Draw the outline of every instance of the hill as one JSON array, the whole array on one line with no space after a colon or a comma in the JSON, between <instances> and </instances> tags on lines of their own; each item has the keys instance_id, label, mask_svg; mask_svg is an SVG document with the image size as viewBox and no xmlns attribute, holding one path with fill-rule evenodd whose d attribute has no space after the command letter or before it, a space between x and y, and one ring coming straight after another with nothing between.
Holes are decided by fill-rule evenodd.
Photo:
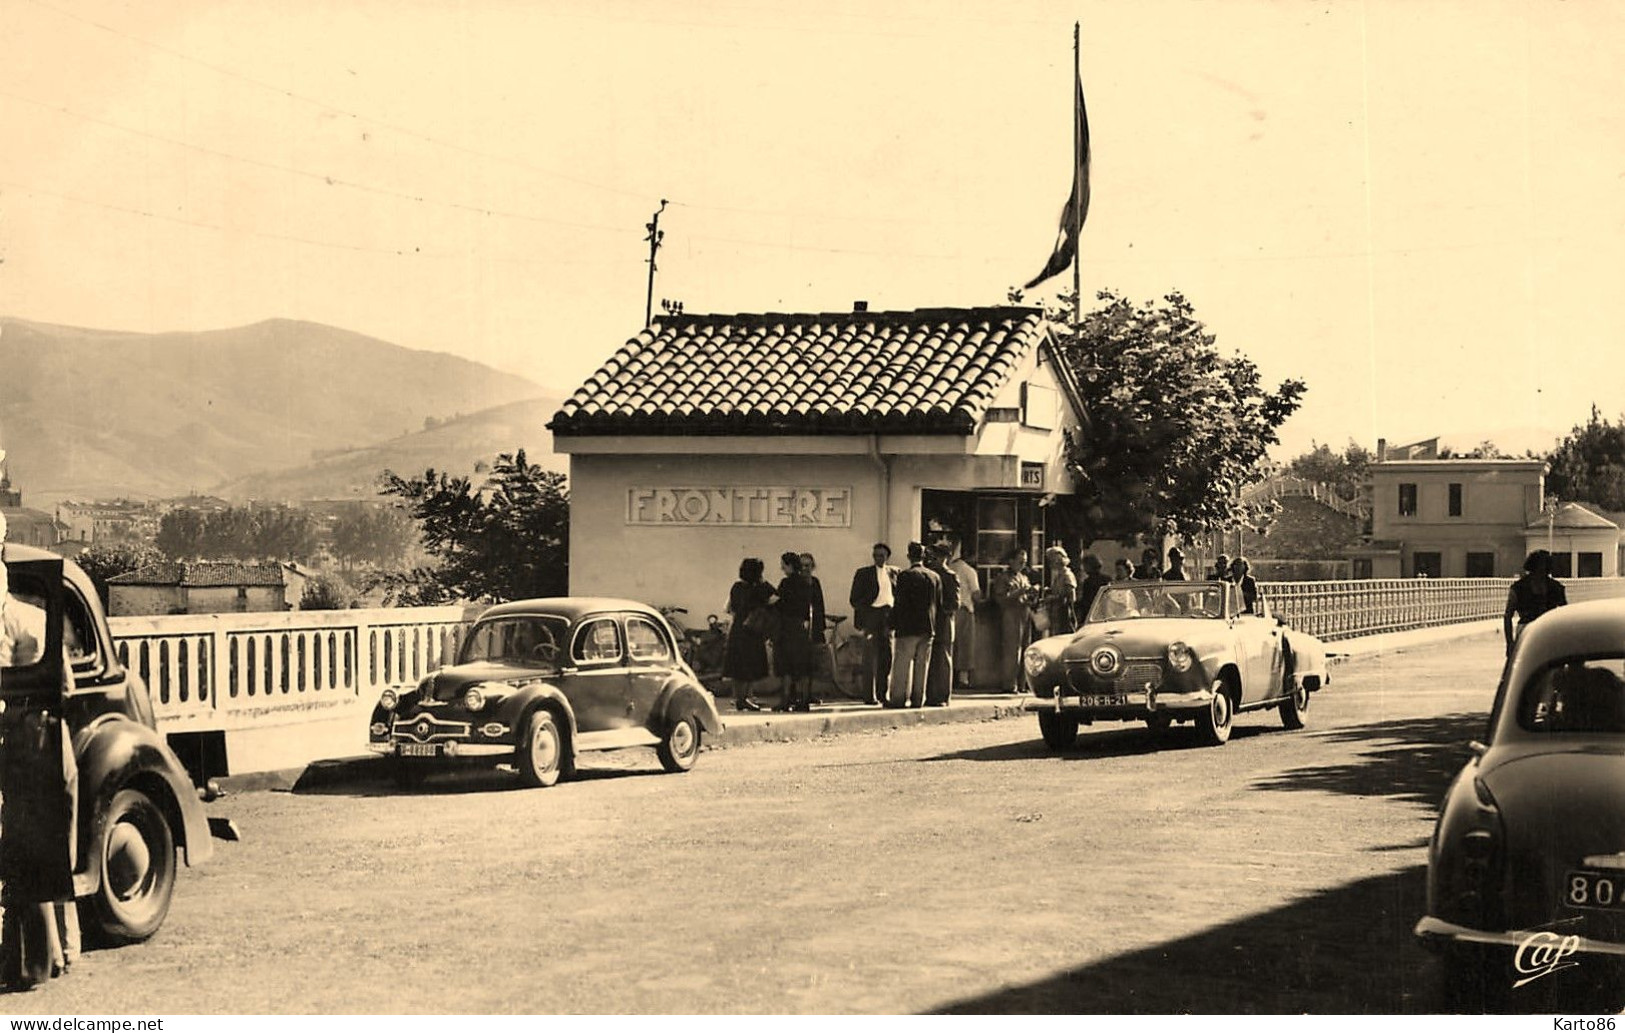
<instances>
[{"instance_id":1,"label":"hill","mask_svg":"<svg viewBox=\"0 0 1625 1033\"><path fill-rule=\"evenodd\" d=\"M474 468L477 462L489 463L499 453L524 448L528 460L546 469L568 472L568 457L552 454L552 436L544 426L561 405L560 399L539 398L513 403L451 419L439 425L372 446L338 452L297 467L248 476L229 482L216 493L233 500L298 500L376 497L379 474L387 469L403 476L420 475L428 468L482 480Z\"/></svg>"},{"instance_id":2,"label":"hill","mask_svg":"<svg viewBox=\"0 0 1625 1033\"><path fill-rule=\"evenodd\" d=\"M331 326L279 319L218 331L147 334L81 329L0 317L0 441L9 453L12 478L33 505L68 497L163 497L210 490L251 472L307 465L315 455L376 444L421 430L427 417L446 418L541 395L544 389L529 381L450 354L413 350Z\"/></svg>"}]
</instances>

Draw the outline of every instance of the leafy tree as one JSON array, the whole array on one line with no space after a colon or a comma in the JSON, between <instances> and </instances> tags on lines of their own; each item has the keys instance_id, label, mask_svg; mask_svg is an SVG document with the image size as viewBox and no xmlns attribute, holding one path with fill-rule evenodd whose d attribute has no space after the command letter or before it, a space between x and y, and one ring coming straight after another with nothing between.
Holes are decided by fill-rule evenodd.
<instances>
[{"instance_id":1,"label":"leafy tree","mask_svg":"<svg viewBox=\"0 0 1625 1033\"><path fill-rule=\"evenodd\" d=\"M1463 452L1458 452L1445 445L1438 454L1441 459L1493 459L1510 458L1491 440L1485 439L1473 448Z\"/></svg>"},{"instance_id":2,"label":"leafy tree","mask_svg":"<svg viewBox=\"0 0 1625 1033\"><path fill-rule=\"evenodd\" d=\"M333 610L350 608L356 600L356 592L342 577L328 573L318 573L308 579L301 594L300 609L307 610Z\"/></svg>"},{"instance_id":3,"label":"leafy tree","mask_svg":"<svg viewBox=\"0 0 1625 1033\"><path fill-rule=\"evenodd\" d=\"M432 571L433 580L448 593L466 597L500 600L562 594L568 589L568 492L564 476L528 462L523 450L498 456L485 483L476 491L469 479L429 470L421 477L404 479L386 470L381 493L395 496L409 503L411 515L420 522L422 546L440 562ZM428 587L419 582L411 587L420 593Z\"/></svg>"},{"instance_id":4,"label":"leafy tree","mask_svg":"<svg viewBox=\"0 0 1625 1033\"><path fill-rule=\"evenodd\" d=\"M291 561L306 561L318 551L319 543L315 519L308 511L289 505L250 511L252 525L252 554L243 558L267 558Z\"/></svg>"},{"instance_id":5,"label":"leafy tree","mask_svg":"<svg viewBox=\"0 0 1625 1033\"><path fill-rule=\"evenodd\" d=\"M153 546L136 543L96 544L80 553L76 561L92 580L105 606L108 601L108 579L162 562L165 555Z\"/></svg>"},{"instance_id":6,"label":"leafy tree","mask_svg":"<svg viewBox=\"0 0 1625 1033\"><path fill-rule=\"evenodd\" d=\"M1370 464L1374 457L1370 451L1351 440L1341 453L1333 451L1328 444L1316 443L1311 450L1296 457L1287 464L1286 472L1291 476L1331 486L1341 498L1351 501L1359 497L1362 492Z\"/></svg>"},{"instance_id":7,"label":"leafy tree","mask_svg":"<svg viewBox=\"0 0 1625 1033\"><path fill-rule=\"evenodd\" d=\"M1576 426L1548 457L1547 490L1562 499L1591 503L1607 510L1625 510L1625 416L1617 426L1601 416L1598 407L1592 406L1589 422L1582 426Z\"/></svg>"},{"instance_id":8,"label":"leafy tree","mask_svg":"<svg viewBox=\"0 0 1625 1033\"><path fill-rule=\"evenodd\" d=\"M347 571L357 564L368 564L381 567L395 566L402 561L411 547L415 530L410 517L397 508L356 505L341 512L336 518L331 530L331 552Z\"/></svg>"},{"instance_id":9,"label":"leafy tree","mask_svg":"<svg viewBox=\"0 0 1625 1033\"><path fill-rule=\"evenodd\" d=\"M154 545L166 556L174 560L189 560L201 557L204 551L206 532L204 515L199 511L187 508L175 508L164 514L160 519Z\"/></svg>"},{"instance_id":10,"label":"leafy tree","mask_svg":"<svg viewBox=\"0 0 1625 1033\"><path fill-rule=\"evenodd\" d=\"M1102 304L1073 327L1063 315L1057 339L1061 359L1078 382L1088 424L1067 440L1067 462L1078 486L1071 517L1083 539L1173 534L1188 538L1227 527L1259 525L1268 514L1240 500L1239 488L1257 478L1280 426L1299 407L1305 384L1289 379L1272 391L1264 389L1256 365L1240 354L1224 356L1183 295L1174 291L1158 302L1135 305L1111 290L1096 295Z\"/></svg>"},{"instance_id":11,"label":"leafy tree","mask_svg":"<svg viewBox=\"0 0 1625 1033\"><path fill-rule=\"evenodd\" d=\"M246 508L232 507L203 515L204 530L200 552L201 558L213 560L258 558L261 554L258 547L260 534L259 520L254 512Z\"/></svg>"}]
</instances>

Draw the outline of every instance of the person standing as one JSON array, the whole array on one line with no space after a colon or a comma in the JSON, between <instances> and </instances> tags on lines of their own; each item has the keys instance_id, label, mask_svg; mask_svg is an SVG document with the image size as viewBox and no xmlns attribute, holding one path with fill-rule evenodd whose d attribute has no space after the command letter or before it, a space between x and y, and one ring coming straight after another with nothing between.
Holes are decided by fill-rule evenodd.
<instances>
[{"instance_id":1,"label":"person standing","mask_svg":"<svg viewBox=\"0 0 1625 1033\"><path fill-rule=\"evenodd\" d=\"M928 706L949 706L954 685L956 641L956 618L960 608L960 600L967 590L962 588L958 576L947 563L954 550L946 543L939 543L929 550L928 568L939 580L940 592L939 607L935 622L924 704Z\"/></svg>"},{"instance_id":2,"label":"person standing","mask_svg":"<svg viewBox=\"0 0 1625 1033\"><path fill-rule=\"evenodd\" d=\"M953 557L948 565L958 579L959 589L959 603L954 616L954 672L957 685L962 689L971 689L976 653L976 607L983 599L977 570L963 556L961 539L953 536L948 543Z\"/></svg>"},{"instance_id":3,"label":"person standing","mask_svg":"<svg viewBox=\"0 0 1625 1033\"><path fill-rule=\"evenodd\" d=\"M811 579L803 572L799 553L786 552L781 555L782 578L777 588L777 630L774 655L775 667L781 683L781 698L774 711L810 711L810 685L812 666L810 627L812 610Z\"/></svg>"},{"instance_id":4,"label":"person standing","mask_svg":"<svg viewBox=\"0 0 1625 1033\"><path fill-rule=\"evenodd\" d=\"M1160 550L1154 548L1147 548L1142 551L1141 564L1135 572L1135 578L1139 580L1158 580L1162 579L1161 558Z\"/></svg>"},{"instance_id":5,"label":"person standing","mask_svg":"<svg viewBox=\"0 0 1625 1033\"><path fill-rule=\"evenodd\" d=\"M808 582L811 601L809 632L813 652L815 656L827 641L826 614L825 602L821 583L816 574L816 559L810 552L802 552L800 556L801 566ZM811 696L808 701L813 705L818 705L823 700ZM833 668L830 672L830 677L833 682L835 674Z\"/></svg>"},{"instance_id":6,"label":"person standing","mask_svg":"<svg viewBox=\"0 0 1625 1033\"><path fill-rule=\"evenodd\" d=\"M1188 579L1184 569L1184 553L1175 545L1168 550L1168 566L1162 575L1162 580L1175 581L1184 581Z\"/></svg>"},{"instance_id":7,"label":"person standing","mask_svg":"<svg viewBox=\"0 0 1625 1033\"><path fill-rule=\"evenodd\" d=\"M1218 553L1214 566L1207 576L1207 580L1224 581L1229 579L1229 569L1230 561L1228 556L1223 553Z\"/></svg>"},{"instance_id":8,"label":"person standing","mask_svg":"<svg viewBox=\"0 0 1625 1033\"><path fill-rule=\"evenodd\" d=\"M872 564L857 569L854 574L849 598L854 614L854 626L864 637L864 686L867 697L864 701L870 704L881 703L887 696L894 649L893 631L891 623L898 569L890 564L891 550L885 542L877 542L872 549Z\"/></svg>"},{"instance_id":9,"label":"person standing","mask_svg":"<svg viewBox=\"0 0 1625 1033\"><path fill-rule=\"evenodd\" d=\"M736 711L760 711L762 707L751 698L751 688L769 675L763 617L757 617L758 611L768 611L775 593L773 587L764 581L764 563L755 557L741 561L738 581L731 587L727 609L732 618L727 638L722 673L731 683Z\"/></svg>"},{"instance_id":10,"label":"person standing","mask_svg":"<svg viewBox=\"0 0 1625 1033\"><path fill-rule=\"evenodd\" d=\"M1092 553L1085 553L1080 562L1085 576L1079 583L1075 611L1075 616L1079 625L1085 622L1095 599L1101 588L1110 583L1110 579L1104 574L1101 560Z\"/></svg>"},{"instance_id":11,"label":"person standing","mask_svg":"<svg viewBox=\"0 0 1625 1033\"><path fill-rule=\"evenodd\" d=\"M1000 613L1000 632L998 669L1001 687L1011 692L1020 692L1023 683L1022 654L1027 643L1032 585L1025 573L1026 555L1018 546L1005 557L1006 567L994 574L990 582L990 592Z\"/></svg>"},{"instance_id":12,"label":"person standing","mask_svg":"<svg viewBox=\"0 0 1625 1033\"><path fill-rule=\"evenodd\" d=\"M1566 591L1561 583L1551 576L1552 556L1547 550L1542 549L1529 553L1523 565L1523 573L1511 586L1503 618L1503 632L1505 637L1507 654L1510 656L1517 637L1514 633L1513 622L1514 614L1518 619L1517 634L1521 635L1523 628L1545 613L1559 606L1566 605Z\"/></svg>"},{"instance_id":13,"label":"person standing","mask_svg":"<svg viewBox=\"0 0 1625 1033\"><path fill-rule=\"evenodd\" d=\"M1047 582L1040 600L1045 612L1047 627L1046 634L1050 636L1071 634L1075 629L1074 607L1079 585L1070 566L1070 559L1063 547L1056 545L1044 550Z\"/></svg>"},{"instance_id":14,"label":"person standing","mask_svg":"<svg viewBox=\"0 0 1625 1033\"><path fill-rule=\"evenodd\" d=\"M1242 600L1242 614L1257 614L1258 588L1255 580L1250 574L1250 562L1244 557L1238 556L1230 562L1230 580L1238 586Z\"/></svg>"},{"instance_id":15,"label":"person standing","mask_svg":"<svg viewBox=\"0 0 1625 1033\"><path fill-rule=\"evenodd\" d=\"M910 542L908 548L909 566L897 574L892 624L895 634L895 645L886 706L894 709L909 706L917 708L923 706L933 640L941 598L941 581L924 563L925 548L920 542Z\"/></svg>"}]
</instances>

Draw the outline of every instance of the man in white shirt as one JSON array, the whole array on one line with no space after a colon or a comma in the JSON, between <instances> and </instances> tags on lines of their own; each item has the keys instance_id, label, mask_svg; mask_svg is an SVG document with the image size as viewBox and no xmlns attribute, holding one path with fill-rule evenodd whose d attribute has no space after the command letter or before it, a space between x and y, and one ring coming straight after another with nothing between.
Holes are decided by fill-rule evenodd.
<instances>
[{"instance_id":1,"label":"man in white shirt","mask_svg":"<svg viewBox=\"0 0 1625 1033\"><path fill-rule=\"evenodd\" d=\"M895 602L895 583L899 569L889 564L891 550L883 541L872 547L872 564L857 569L854 574L849 600L853 608L854 627L863 634L865 642L862 695L866 703L879 704L885 698L893 659L893 633L891 625L891 612Z\"/></svg>"}]
</instances>

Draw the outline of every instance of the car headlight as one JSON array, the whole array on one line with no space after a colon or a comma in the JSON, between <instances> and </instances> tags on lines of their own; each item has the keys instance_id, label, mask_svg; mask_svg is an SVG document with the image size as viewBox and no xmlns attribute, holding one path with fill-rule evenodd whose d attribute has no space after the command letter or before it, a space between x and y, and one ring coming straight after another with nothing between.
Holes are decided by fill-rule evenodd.
<instances>
[{"instance_id":1,"label":"car headlight","mask_svg":"<svg viewBox=\"0 0 1625 1033\"><path fill-rule=\"evenodd\" d=\"M1106 645L1096 649L1090 656L1090 665L1092 672L1101 677L1114 677L1120 672L1123 660L1122 653L1114 646Z\"/></svg>"},{"instance_id":2,"label":"car headlight","mask_svg":"<svg viewBox=\"0 0 1625 1033\"><path fill-rule=\"evenodd\" d=\"M1184 642L1174 642L1168 647L1167 654L1168 662L1174 671L1182 673L1189 671L1194 664L1194 656L1190 648Z\"/></svg>"},{"instance_id":3,"label":"car headlight","mask_svg":"<svg viewBox=\"0 0 1625 1033\"><path fill-rule=\"evenodd\" d=\"M379 707L386 710L393 710L397 707L399 700L398 694L394 688L386 688L381 694L378 703Z\"/></svg>"},{"instance_id":4,"label":"car headlight","mask_svg":"<svg viewBox=\"0 0 1625 1033\"><path fill-rule=\"evenodd\" d=\"M1036 678L1043 674L1049 664L1049 658L1044 652L1035 646L1031 646L1024 652L1024 667L1028 678Z\"/></svg>"},{"instance_id":5,"label":"car headlight","mask_svg":"<svg viewBox=\"0 0 1625 1033\"><path fill-rule=\"evenodd\" d=\"M470 711L479 711L485 707L487 700L485 693L479 685L475 685L468 688L463 695L462 700L464 708Z\"/></svg>"}]
</instances>

